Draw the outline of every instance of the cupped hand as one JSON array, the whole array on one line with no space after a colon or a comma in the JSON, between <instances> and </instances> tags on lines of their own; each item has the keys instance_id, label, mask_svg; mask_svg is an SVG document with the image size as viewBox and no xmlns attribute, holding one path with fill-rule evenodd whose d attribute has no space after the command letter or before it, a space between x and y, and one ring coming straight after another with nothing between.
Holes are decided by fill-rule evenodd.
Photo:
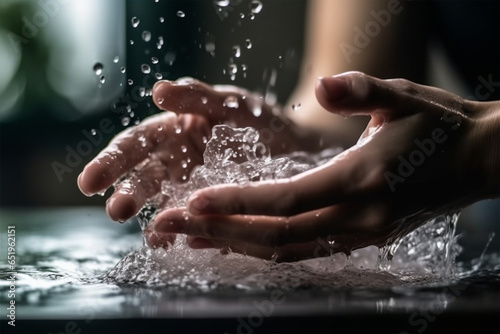
<instances>
[{"instance_id":1,"label":"cupped hand","mask_svg":"<svg viewBox=\"0 0 500 334\"><path fill-rule=\"evenodd\" d=\"M271 146L275 153L281 153L293 150L310 148L315 145L312 141L296 134L290 121L280 115L278 107L268 105L258 96L242 89L230 86L211 86L190 78L185 78L174 82L161 81L156 84L153 90L153 99L159 108L168 111L148 118L136 126L127 129L115 137L104 150L97 155L84 169L78 179L78 185L82 192L88 196L103 192L113 185L115 190L107 202L107 212L112 219L123 222L137 214L148 200L158 197L161 192L162 181L184 182L194 167L203 163L203 155L205 145L211 134L211 129L214 125L224 123L240 127L252 126L261 130L261 139Z\"/></svg>"},{"instance_id":2,"label":"cupped hand","mask_svg":"<svg viewBox=\"0 0 500 334\"><path fill-rule=\"evenodd\" d=\"M383 246L410 232L431 217L441 213L452 211L483 198L497 196L498 190L485 173L486 160L491 162L492 145L481 133L487 109L491 109L491 105L468 101L441 89L416 84L402 79L382 80L356 72L320 79L315 92L321 105L329 111L346 116L368 114L371 120L356 145L345 151L323 166L284 180L257 182L246 185L221 185L200 190L191 195L186 208L169 209L159 214L150 229L157 234L183 233L188 235L188 243L194 248L230 248L235 251L263 258L276 257L280 260L287 261L313 257L324 254L322 245L328 245L330 251L346 251L370 245ZM498 154L494 165L498 168Z\"/></svg>"}]
</instances>

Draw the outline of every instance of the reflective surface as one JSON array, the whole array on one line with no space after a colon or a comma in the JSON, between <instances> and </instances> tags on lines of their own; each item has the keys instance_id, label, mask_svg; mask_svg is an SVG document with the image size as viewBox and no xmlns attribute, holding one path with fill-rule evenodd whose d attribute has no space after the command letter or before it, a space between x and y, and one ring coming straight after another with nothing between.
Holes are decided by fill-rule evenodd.
<instances>
[{"instance_id":1,"label":"reflective surface","mask_svg":"<svg viewBox=\"0 0 500 334\"><path fill-rule=\"evenodd\" d=\"M500 261L497 253L491 253L485 257L481 270L448 279L414 281L410 283L394 280L386 280L386 284L378 287L368 284L356 284L322 288L316 284L309 288L303 284L295 289L289 289L285 283L254 290L227 286L205 291L172 287L108 283L103 282L102 277L108 272L130 251L141 247L142 242L138 224L127 223L123 226L109 221L102 208L78 209L4 211L0 212L2 249L0 249L1 263L0 303L3 310L12 298L8 298L10 269L6 261L7 226L15 226L16 246L16 331L21 326L30 332L77 332L84 333L107 332L109 328L116 328L123 333L148 332L169 328L168 332L235 333L279 332L340 332L349 331L426 333L431 332L498 332L500 328L499 316L500 312ZM384 274L347 268L339 273L345 276L351 276L353 282L376 278ZM2 319L2 330L15 330ZM466 262L461 266L468 267L470 263Z\"/></svg>"}]
</instances>

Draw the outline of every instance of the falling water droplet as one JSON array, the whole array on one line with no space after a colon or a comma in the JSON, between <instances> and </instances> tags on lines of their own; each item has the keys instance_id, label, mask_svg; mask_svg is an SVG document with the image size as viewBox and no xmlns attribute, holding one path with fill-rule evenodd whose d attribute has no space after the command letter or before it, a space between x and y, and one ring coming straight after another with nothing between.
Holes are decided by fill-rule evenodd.
<instances>
[{"instance_id":1,"label":"falling water droplet","mask_svg":"<svg viewBox=\"0 0 500 334\"><path fill-rule=\"evenodd\" d=\"M292 104L292 108L295 112L296 111L300 110L301 106L301 103L297 103L299 104Z\"/></svg>"},{"instance_id":2,"label":"falling water droplet","mask_svg":"<svg viewBox=\"0 0 500 334\"><path fill-rule=\"evenodd\" d=\"M263 7L262 3L258 0L253 0L250 4L250 9L253 14L259 14Z\"/></svg>"},{"instance_id":3,"label":"falling water droplet","mask_svg":"<svg viewBox=\"0 0 500 334\"><path fill-rule=\"evenodd\" d=\"M135 28L139 25L140 21L137 17L133 17L131 20L132 26Z\"/></svg>"},{"instance_id":4,"label":"falling water droplet","mask_svg":"<svg viewBox=\"0 0 500 334\"><path fill-rule=\"evenodd\" d=\"M153 57L151 59L152 64L158 64L159 60L157 59L159 58Z\"/></svg>"},{"instance_id":5,"label":"falling water droplet","mask_svg":"<svg viewBox=\"0 0 500 334\"><path fill-rule=\"evenodd\" d=\"M246 44L246 48L249 49L253 48L252 47L252 43L250 39L246 39L245 44Z\"/></svg>"},{"instance_id":6,"label":"falling water droplet","mask_svg":"<svg viewBox=\"0 0 500 334\"><path fill-rule=\"evenodd\" d=\"M234 45L232 49L233 49L233 55L237 58L239 58L241 55L241 50L239 45Z\"/></svg>"},{"instance_id":7,"label":"falling water droplet","mask_svg":"<svg viewBox=\"0 0 500 334\"><path fill-rule=\"evenodd\" d=\"M148 74L152 71L151 70L150 66L146 64L142 64L141 67L141 69L142 73L147 74Z\"/></svg>"},{"instance_id":8,"label":"falling water droplet","mask_svg":"<svg viewBox=\"0 0 500 334\"><path fill-rule=\"evenodd\" d=\"M124 126L128 126L130 123L130 118L128 117L123 117L121 121L121 124Z\"/></svg>"},{"instance_id":9,"label":"falling water droplet","mask_svg":"<svg viewBox=\"0 0 500 334\"><path fill-rule=\"evenodd\" d=\"M229 108L238 108L239 106L238 100L237 97L233 96L228 96L224 101L223 105Z\"/></svg>"},{"instance_id":10,"label":"falling water droplet","mask_svg":"<svg viewBox=\"0 0 500 334\"><path fill-rule=\"evenodd\" d=\"M100 76L99 80L101 84L104 84L106 80L104 75L103 75L101 76Z\"/></svg>"},{"instance_id":11,"label":"falling water droplet","mask_svg":"<svg viewBox=\"0 0 500 334\"><path fill-rule=\"evenodd\" d=\"M230 1L228 0L216 0L215 3L217 6L222 7L227 7L230 3Z\"/></svg>"},{"instance_id":12,"label":"falling water droplet","mask_svg":"<svg viewBox=\"0 0 500 334\"><path fill-rule=\"evenodd\" d=\"M147 30L144 30L142 33L142 38L145 42L149 42L151 39L151 32Z\"/></svg>"},{"instance_id":13,"label":"falling water droplet","mask_svg":"<svg viewBox=\"0 0 500 334\"><path fill-rule=\"evenodd\" d=\"M177 16L182 18L185 17L185 13L184 12L179 10L178 12L177 10Z\"/></svg>"},{"instance_id":14,"label":"falling water droplet","mask_svg":"<svg viewBox=\"0 0 500 334\"><path fill-rule=\"evenodd\" d=\"M120 73L125 73L126 72L126 68L125 67L121 67L120 71L122 72Z\"/></svg>"},{"instance_id":15,"label":"falling water droplet","mask_svg":"<svg viewBox=\"0 0 500 334\"><path fill-rule=\"evenodd\" d=\"M96 75L101 75L103 71L103 65L100 63L96 63L93 67L93 69Z\"/></svg>"}]
</instances>

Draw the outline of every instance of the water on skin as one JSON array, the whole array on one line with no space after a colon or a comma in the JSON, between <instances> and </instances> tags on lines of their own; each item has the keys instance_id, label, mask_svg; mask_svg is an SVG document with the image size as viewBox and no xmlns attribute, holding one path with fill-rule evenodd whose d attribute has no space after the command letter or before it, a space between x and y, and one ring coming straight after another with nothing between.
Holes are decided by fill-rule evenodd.
<instances>
[{"instance_id":1,"label":"water on skin","mask_svg":"<svg viewBox=\"0 0 500 334\"><path fill-rule=\"evenodd\" d=\"M128 254L119 264L104 277L107 281L173 286L183 289L195 289L208 290L223 286L245 289L264 289L279 286L285 289L295 289L305 286L330 287L355 285L385 287L412 282L434 281L455 274L454 260L461 250L453 227L459 215L438 216L400 240L400 248L393 245L379 250L373 246L351 252L349 259L344 253L332 253L334 241L329 239L322 247L332 255L326 258L318 258L292 263L279 264L234 253L228 248L222 253L215 249L193 250L186 245L184 236L179 235L174 243L166 249L151 249L145 246ZM150 224L158 211L158 203L167 201L163 209L184 207L189 196L196 190L217 184L236 183L244 186L253 181L287 178L325 163L342 151L338 149L329 149L317 154L296 152L286 156L272 157L269 148L259 141L259 132L253 128L235 129L225 125L214 126L203 156L204 164L195 168L185 183L173 183L166 180L162 182L161 194L150 201L137 217L143 230ZM188 164L187 160L182 160L181 167L186 168ZM249 226L253 221L249 218Z\"/></svg>"}]
</instances>

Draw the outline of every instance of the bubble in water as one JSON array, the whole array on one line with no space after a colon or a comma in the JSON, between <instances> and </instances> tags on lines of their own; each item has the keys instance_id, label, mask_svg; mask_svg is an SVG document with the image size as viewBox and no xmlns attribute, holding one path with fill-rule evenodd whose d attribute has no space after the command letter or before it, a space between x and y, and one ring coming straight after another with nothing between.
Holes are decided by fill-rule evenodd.
<instances>
[{"instance_id":1,"label":"bubble in water","mask_svg":"<svg viewBox=\"0 0 500 334\"><path fill-rule=\"evenodd\" d=\"M163 98L160 98L157 100L158 104L161 104L159 105L163 104L164 100Z\"/></svg>"},{"instance_id":2,"label":"bubble in water","mask_svg":"<svg viewBox=\"0 0 500 334\"><path fill-rule=\"evenodd\" d=\"M185 17L186 14L182 11L178 10L180 11L177 11L177 16L182 18Z\"/></svg>"},{"instance_id":3,"label":"bubble in water","mask_svg":"<svg viewBox=\"0 0 500 334\"><path fill-rule=\"evenodd\" d=\"M238 108L239 106L238 100L237 97L233 96L228 96L224 101L223 105L229 108Z\"/></svg>"},{"instance_id":4,"label":"bubble in water","mask_svg":"<svg viewBox=\"0 0 500 334\"><path fill-rule=\"evenodd\" d=\"M128 79L128 81L127 79L128 85L133 85L134 81L132 79Z\"/></svg>"},{"instance_id":5,"label":"bubble in water","mask_svg":"<svg viewBox=\"0 0 500 334\"><path fill-rule=\"evenodd\" d=\"M159 58L153 57L151 59L152 64L158 64L159 60L157 59Z\"/></svg>"},{"instance_id":6,"label":"bubble in water","mask_svg":"<svg viewBox=\"0 0 500 334\"><path fill-rule=\"evenodd\" d=\"M236 74L238 70L238 69L236 64L232 64L232 63L228 65L229 70L229 74Z\"/></svg>"},{"instance_id":7,"label":"bubble in water","mask_svg":"<svg viewBox=\"0 0 500 334\"><path fill-rule=\"evenodd\" d=\"M142 33L142 38L145 42L149 42L151 39L151 32L147 30L144 30Z\"/></svg>"},{"instance_id":8,"label":"bubble in water","mask_svg":"<svg viewBox=\"0 0 500 334\"><path fill-rule=\"evenodd\" d=\"M139 25L140 21L137 17L133 17L131 20L132 26L135 28Z\"/></svg>"},{"instance_id":9,"label":"bubble in water","mask_svg":"<svg viewBox=\"0 0 500 334\"><path fill-rule=\"evenodd\" d=\"M247 49L251 49L252 47L252 43L250 39L246 39L245 44Z\"/></svg>"},{"instance_id":10,"label":"bubble in water","mask_svg":"<svg viewBox=\"0 0 500 334\"><path fill-rule=\"evenodd\" d=\"M215 4L220 7L225 7L229 6L230 2L229 0L215 0Z\"/></svg>"},{"instance_id":11,"label":"bubble in water","mask_svg":"<svg viewBox=\"0 0 500 334\"><path fill-rule=\"evenodd\" d=\"M253 14L257 14L260 13L263 7L262 3L258 0L252 0L252 2L250 4L250 9Z\"/></svg>"},{"instance_id":12,"label":"bubble in water","mask_svg":"<svg viewBox=\"0 0 500 334\"><path fill-rule=\"evenodd\" d=\"M90 131L92 136L95 136L97 132L95 129L91 129Z\"/></svg>"},{"instance_id":13,"label":"bubble in water","mask_svg":"<svg viewBox=\"0 0 500 334\"><path fill-rule=\"evenodd\" d=\"M121 120L121 124L124 126L128 126L130 123L130 118L128 117L123 117Z\"/></svg>"},{"instance_id":14,"label":"bubble in water","mask_svg":"<svg viewBox=\"0 0 500 334\"><path fill-rule=\"evenodd\" d=\"M100 76L99 80L101 84L104 84L106 80L104 75L103 75L101 76Z\"/></svg>"},{"instance_id":15,"label":"bubble in water","mask_svg":"<svg viewBox=\"0 0 500 334\"><path fill-rule=\"evenodd\" d=\"M100 63L96 63L93 67L93 69L96 75L101 75L103 71L103 65Z\"/></svg>"},{"instance_id":16,"label":"bubble in water","mask_svg":"<svg viewBox=\"0 0 500 334\"><path fill-rule=\"evenodd\" d=\"M132 40L130 40L129 43L130 45L134 45L134 41Z\"/></svg>"},{"instance_id":17,"label":"bubble in water","mask_svg":"<svg viewBox=\"0 0 500 334\"><path fill-rule=\"evenodd\" d=\"M121 73L125 73L126 71L126 67L123 67L123 65L120 69Z\"/></svg>"},{"instance_id":18,"label":"bubble in water","mask_svg":"<svg viewBox=\"0 0 500 334\"><path fill-rule=\"evenodd\" d=\"M163 79L163 75L162 74L158 72L159 73L155 73L155 78L159 80Z\"/></svg>"},{"instance_id":19,"label":"bubble in water","mask_svg":"<svg viewBox=\"0 0 500 334\"><path fill-rule=\"evenodd\" d=\"M182 129L180 125L175 125L174 127L174 131L176 134L180 134L182 131Z\"/></svg>"},{"instance_id":20,"label":"bubble in water","mask_svg":"<svg viewBox=\"0 0 500 334\"><path fill-rule=\"evenodd\" d=\"M241 55L241 50L239 45L234 45L232 49L233 49L233 55L237 58L239 58Z\"/></svg>"},{"instance_id":21,"label":"bubble in water","mask_svg":"<svg viewBox=\"0 0 500 334\"><path fill-rule=\"evenodd\" d=\"M142 64L141 67L141 72L145 74L149 74L151 71L151 70L150 66L146 64Z\"/></svg>"},{"instance_id":22,"label":"bubble in water","mask_svg":"<svg viewBox=\"0 0 500 334\"><path fill-rule=\"evenodd\" d=\"M165 20L164 17L160 17L159 19L160 23L164 23Z\"/></svg>"},{"instance_id":23,"label":"bubble in water","mask_svg":"<svg viewBox=\"0 0 500 334\"><path fill-rule=\"evenodd\" d=\"M296 111L300 110L301 106L301 103L297 103L299 104L292 104L292 108L295 112Z\"/></svg>"}]
</instances>

